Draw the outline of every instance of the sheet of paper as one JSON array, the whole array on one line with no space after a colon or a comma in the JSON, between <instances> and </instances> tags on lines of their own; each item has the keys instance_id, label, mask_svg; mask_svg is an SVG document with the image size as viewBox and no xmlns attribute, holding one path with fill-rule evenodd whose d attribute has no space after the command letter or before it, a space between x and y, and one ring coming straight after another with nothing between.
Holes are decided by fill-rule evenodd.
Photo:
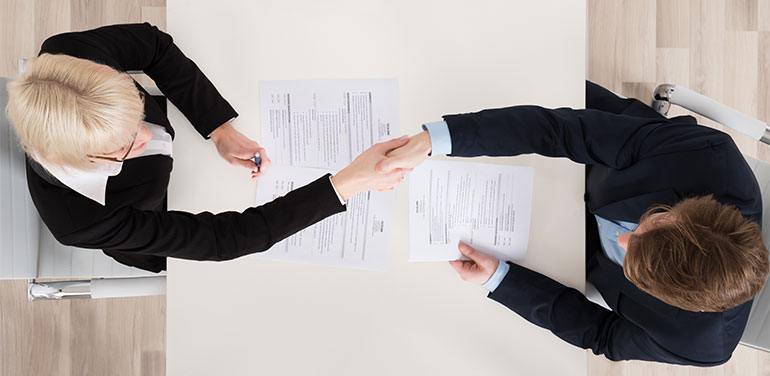
<instances>
[{"instance_id":1,"label":"sheet of paper","mask_svg":"<svg viewBox=\"0 0 770 376\"><path fill-rule=\"evenodd\" d=\"M260 103L262 138L261 144L267 150L272 162L278 165L290 165L338 170L344 167L358 155L375 143L399 137L398 88L396 79L361 79L351 80L260 81Z\"/></svg>"},{"instance_id":2,"label":"sheet of paper","mask_svg":"<svg viewBox=\"0 0 770 376\"><path fill-rule=\"evenodd\" d=\"M314 180L328 172L335 173L349 164L354 158L374 144L399 136L398 87L396 79L358 79L342 80L260 81L260 103L262 138L261 143L267 150L272 162L271 169L258 183L256 203L260 205ZM385 271L387 267L395 200L393 192L371 192L358 194L348 201L346 212L328 218L275 245L268 251L257 256L288 261L342 266Z\"/></svg>"},{"instance_id":3,"label":"sheet of paper","mask_svg":"<svg viewBox=\"0 0 770 376\"><path fill-rule=\"evenodd\" d=\"M457 247L460 241L471 245L477 250L504 260L519 261L525 258L529 234L533 183L533 169L528 167L462 162L427 160L409 175L409 225L410 261L433 261L454 260L463 258Z\"/></svg>"},{"instance_id":4,"label":"sheet of paper","mask_svg":"<svg viewBox=\"0 0 770 376\"><path fill-rule=\"evenodd\" d=\"M266 252L256 254L256 257L278 260L307 263L332 265L382 271L387 270L392 229L394 192L376 192L358 193L348 200L346 211L327 218L277 243ZM256 197L256 205L261 205L319 178L330 171L302 167L284 166L271 166L270 170L260 179Z\"/></svg>"}]
</instances>

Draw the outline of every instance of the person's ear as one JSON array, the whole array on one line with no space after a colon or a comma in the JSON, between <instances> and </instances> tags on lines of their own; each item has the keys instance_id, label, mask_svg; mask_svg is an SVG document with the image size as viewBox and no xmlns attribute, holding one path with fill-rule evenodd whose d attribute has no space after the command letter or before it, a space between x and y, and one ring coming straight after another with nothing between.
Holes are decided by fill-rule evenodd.
<instances>
[{"instance_id":1,"label":"person's ear","mask_svg":"<svg viewBox=\"0 0 770 376\"><path fill-rule=\"evenodd\" d=\"M627 251L628 243L633 232L628 232L630 233L625 233L618 236L618 238L617 242L620 247Z\"/></svg>"}]
</instances>

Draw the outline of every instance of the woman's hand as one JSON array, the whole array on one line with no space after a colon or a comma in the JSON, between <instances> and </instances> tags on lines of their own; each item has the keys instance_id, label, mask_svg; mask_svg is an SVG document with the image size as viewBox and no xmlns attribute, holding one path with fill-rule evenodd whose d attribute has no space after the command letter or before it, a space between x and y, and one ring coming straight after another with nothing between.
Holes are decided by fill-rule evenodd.
<instances>
[{"instance_id":1,"label":"woman's hand","mask_svg":"<svg viewBox=\"0 0 770 376\"><path fill-rule=\"evenodd\" d=\"M217 128L209 135L214 143L221 157L231 164L245 167L252 171L252 179L256 179L265 173L270 164L270 160L267 155L265 149L261 147L258 143L246 137L235 129L229 120ZM261 158L261 163L258 167L252 159L258 153Z\"/></svg>"},{"instance_id":2,"label":"woman's hand","mask_svg":"<svg viewBox=\"0 0 770 376\"><path fill-rule=\"evenodd\" d=\"M375 166L381 161L385 159L387 153L406 144L409 139L405 136L387 141L376 144L361 154L349 165L332 177L332 183L342 199L346 201L355 194L361 192L376 189L380 191L392 190L394 186L401 182L405 174L411 171L411 168L396 168L389 172L381 174L375 171Z\"/></svg>"}]
</instances>

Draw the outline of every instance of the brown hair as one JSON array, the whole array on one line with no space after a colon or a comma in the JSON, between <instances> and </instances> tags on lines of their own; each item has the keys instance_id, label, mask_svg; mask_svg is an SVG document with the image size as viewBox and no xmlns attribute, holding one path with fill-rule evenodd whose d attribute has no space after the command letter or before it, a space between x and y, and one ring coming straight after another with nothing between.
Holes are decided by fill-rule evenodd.
<instances>
[{"instance_id":1,"label":"brown hair","mask_svg":"<svg viewBox=\"0 0 770 376\"><path fill-rule=\"evenodd\" d=\"M625 276L639 288L666 303L690 311L720 312L739 305L751 299L762 289L770 268L770 263L759 225L755 222L743 217L736 207L718 203L712 195L684 199L673 207L657 206L650 209L641 217L639 224L652 219L649 230L630 237L623 266ZM649 215L662 211L670 214L654 218Z\"/></svg>"}]
</instances>

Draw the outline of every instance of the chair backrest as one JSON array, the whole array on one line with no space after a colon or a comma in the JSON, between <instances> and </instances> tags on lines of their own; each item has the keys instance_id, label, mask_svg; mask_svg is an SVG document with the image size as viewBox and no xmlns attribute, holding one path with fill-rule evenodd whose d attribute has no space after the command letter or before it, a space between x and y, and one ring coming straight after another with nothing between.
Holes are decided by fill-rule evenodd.
<instances>
[{"instance_id":1,"label":"chair backrest","mask_svg":"<svg viewBox=\"0 0 770 376\"><path fill-rule=\"evenodd\" d=\"M37 274L40 221L27 189L25 169L25 156L19 145L18 140L5 115L5 111L8 101L7 84L10 80L0 77L0 279L21 279L34 278Z\"/></svg>"},{"instance_id":2,"label":"chair backrest","mask_svg":"<svg viewBox=\"0 0 770 376\"><path fill-rule=\"evenodd\" d=\"M770 351L770 279L767 280L763 289L754 299L748 322L741 341L742 344L757 348L766 351ZM770 164L748 156L744 156L754 173L760 188L763 200L763 216L762 231L765 245L770 250Z\"/></svg>"}]
</instances>

